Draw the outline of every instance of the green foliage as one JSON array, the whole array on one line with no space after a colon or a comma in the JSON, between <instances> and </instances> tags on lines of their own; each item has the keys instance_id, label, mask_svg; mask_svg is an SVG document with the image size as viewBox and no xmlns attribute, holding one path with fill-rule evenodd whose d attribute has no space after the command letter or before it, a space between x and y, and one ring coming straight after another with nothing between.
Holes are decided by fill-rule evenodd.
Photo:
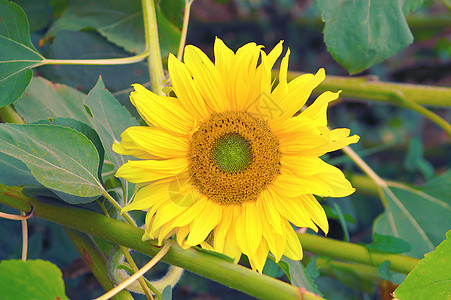
<instances>
[{"instance_id":1,"label":"green foliage","mask_svg":"<svg viewBox=\"0 0 451 300\"><path fill-rule=\"evenodd\" d=\"M111 93L107 91L101 78L99 78L98 82L85 99L84 104L90 112L91 116L89 121L97 132L104 146L105 150L107 156L114 166L117 169L127 161L134 158L127 156L123 156L113 151L112 146L115 141L120 141L120 135L126 128L139 125L138 123L130 114L115 98ZM124 187L124 194L126 198L132 194L134 190L134 185L131 183L121 179Z\"/></svg>"},{"instance_id":2,"label":"green foliage","mask_svg":"<svg viewBox=\"0 0 451 300\"><path fill-rule=\"evenodd\" d=\"M11 2L4 0L0 0L0 47L1 51L0 58L0 107L7 105L15 101L22 94L32 78L32 72L30 68L45 60L35 49L30 39L29 27L27 19L22 9L17 5Z\"/></svg>"},{"instance_id":3,"label":"green foliage","mask_svg":"<svg viewBox=\"0 0 451 300\"><path fill-rule=\"evenodd\" d=\"M403 240L392 236L385 235L381 235L377 233L374 233L374 240L372 244L367 245L367 248L374 251L381 251L391 253L403 253L407 252L411 250L410 244Z\"/></svg>"},{"instance_id":4,"label":"green foliage","mask_svg":"<svg viewBox=\"0 0 451 300\"><path fill-rule=\"evenodd\" d=\"M358 0L347 1L325 0L315 0L322 14L322 18L325 23L324 32L324 40L329 51L337 62L344 66L352 74L358 73L394 55L413 41L413 37L405 18L406 15L422 4L423 0L372 0L368 1Z\"/></svg>"},{"instance_id":5,"label":"green foliage","mask_svg":"<svg viewBox=\"0 0 451 300\"><path fill-rule=\"evenodd\" d=\"M413 248L405 254L416 257L422 258L424 254L432 250L442 241L442 237L451 226L451 198L443 197L442 195L430 193L427 184L422 190L418 190L399 184L392 183L387 189L383 190L383 196L386 202L386 211L380 216L377 219L374 226L374 232L384 235L389 235L400 238L408 242ZM443 186L449 186L451 179L451 173L447 173L442 175L436 179L442 182Z\"/></svg>"},{"instance_id":6,"label":"green foliage","mask_svg":"<svg viewBox=\"0 0 451 300\"><path fill-rule=\"evenodd\" d=\"M41 77L34 77L21 99L13 104L16 110L27 123L36 122L40 120L51 118L71 118L82 122L89 125L90 123L83 105L83 100L86 95L66 85L56 84Z\"/></svg>"},{"instance_id":7,"label":"green foliage","mask_svg":"<svg viewBox=\"0 0 451 300\"><path fill-rule=\"evenodd\" d=\"M40 299L59 299L63 300L68 299L65 293L64 283L62 277L62 273L58 267L48 261L38 260L29 260L25 261L19 260L4 260L0 262L0 292L2 299L21 299L25 300ZM13 276L19 274L21 276Z\"/></svg>"},{"instance_id":8,"label":"green foliage","mask_svg":"<svg viewBox=\"0 0 451 300\"><path fill-rule=\"evenodd\" d=\"M144 51L144 28L141 1L137 0L127 1L112 1L104 0L91 2L93 1L83 0L85 1L70 1L67 7L55 23L54 21L45 38L49 38L54 37L57 32L63 30L78 31L84 29L94 29L109 41L119 46L132 53L140 53ZM180 28L177 27L167 19L158 7L157 12L157 19L159 31L159 36L162 37L160 48L166 57L169 52L176 52L178 43L180 39ZM177 14L179 18L171 18L180 25L182 13L180 10ZM174 12L169 15L174 17Z\"/></svg>"},{"instance_id":9,"label":"green foliage","mask_svg":"<svg viewBox=\"0 0 451 300\"><path fill-rule=\"evenodd\" d=\"M47 187L55 190L74 195L83 197L98 196L102 194L102 186L99 181L97 175L99 163L99 156L95 147L89 139L74 129L60 126L46 125L30 125L0 124L0 152L22 161L29 169L38 182Z\"/></svg>"},{"instance_id":10,"label":"green foliage","mask_svg":"<svg viewBox=\"0 0 451 300\"><path fill-rule=\"evenodd\" d=\"M420 299L451 299L451 230L446 233L446 239L433 251L425 255L416 268L411 272L409 274L403 283L395 290L394 295L397 298L401 300Z\"/></svg>"}]
</instances>

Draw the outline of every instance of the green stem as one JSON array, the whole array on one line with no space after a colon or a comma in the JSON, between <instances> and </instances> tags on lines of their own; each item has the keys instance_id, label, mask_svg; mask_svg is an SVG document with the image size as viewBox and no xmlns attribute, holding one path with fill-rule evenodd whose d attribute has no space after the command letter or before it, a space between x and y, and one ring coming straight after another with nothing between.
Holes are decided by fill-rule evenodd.
<instances>
[{"instance_id":1,"label":"green stem","mask_svg":"<svg viewBox=\"0 0 451 300\"><path fill-rule=\"evenodd\" d=\"M374 196L379 196L379 193L377 185L375 184L373 180L372 180L366 176L354 174L349 179L352 184L352 186L356 188L357 193L362 194L364 194Z\"/></svg>"},{"instance_id":2,"label":"green stem","mask_svg":"<svg viewBox=\"0 0 451 300\"><path fill-rule=\"evenodd\" d=\"M390 262L390 270L407 274L418 264L418 259L403 255L383 253L378 253L374 252L370 253L366 247L359 245L308 234L298 234L302 245L305 250L317 254L346 260L370 266L379 265L388 259Z\"/></svg>"},{"instance_id":3,"label":"green stem","mask_svg":"<svg viewBox=\"0 0 451 300\"><path fill-rule=\"evenodd\" d=\"M5 106L0 108L0 121L4 122L5 123L11 123L24 124L24 122L20 115L9 105Z\"/></svg>"},{"instance_id":4,"label":"green stem","mask_svg":"<svg viewBox=\"0 0 451 300\"><path fill-rule=\"evenodd\" d=\"M394 103L399 103L397 93L401 93L405 98L412 102L423 105L451 107L451 88L421 85L392 83L383 82L366 77L353 77L327 76L325 80L312 92L317 95L325 91L335 91L342 90L341 97L344 98L361 99ZM295 72L288 72L288 79L291 80L305 73ZM278 76L278 70L273 70L273 77Z\"/></svg>"},{"instance_id":5,"label":"green stem","mask_svg":"<svg viewBox=\"0 0 451 300\"><path fill-rule=\"evenodd\" d=\"M41 62L32 67L37 67L39 66L52 64L65 65L115 65L130 64L139 62L143 60L148 57L150 52L147 50L142 53L134 56L128 57L119 58L105 59L48 59L46 58Z\"/></svg>"},{"instance_id":6,"label":"green stem","mask_svg":"<svg viewBox=\"0 0 451 300\"><path fill-rule=\"evenodd\" d=\"M148 62L149 72L150 78L151 88L153 92L159 95L163 95L164 81L164 74L161 56L157 24L156 15L156 11L155 4L153 0L142 0L143 14L144 19L145 35L145 41L146 47L149 51Z\"/></svg>"},{"instance_id":7,"label":"green stem","mask_svg":"<svg viewBox=\"0 0 451 300\"><path fill-rule=\"evenodd\" d=\"M102 252L99 248L94 240L88 235L84 233L71 229L67 227L63 227L69 237L73 243L83 259L89 267L106 292L114 288L114 283L110 279L108 275L107 264L107 260ZM119 300L132 300L133 298L129 292L125 290L123 290L112 299Z\"/></svg>"},{"instance_id":8,"label":"green stem","mask_svg":"<svg viewBox=\"0 0 451 300\"><path fill-rule=\"evenodd\" d=\"M60 203L54 204L49 200L44 203L20 194L20 188L0 185L0 202L17 209L24 211L29 211L32 204L35 208L35 215L45 219L103 239L135 250L149 256L154 256L160 249L155 242L142 242L143 230L119 221L94 212ZM270 277L260 275L256 272L194 248L183 250L174 243L170 250L163 260L168 263L175 265L262 299L295 299L299 297L297 289L285 283ZM338 241L331 239L308 234L300 234L299 236L304 249L309 252L373 266L373 260L377 265L389 259L391 270L404 273L410 272L418 263L418 259L402 255L381 253L374 253L370 254L364 246Z\"/></svg>"}]
</instances>

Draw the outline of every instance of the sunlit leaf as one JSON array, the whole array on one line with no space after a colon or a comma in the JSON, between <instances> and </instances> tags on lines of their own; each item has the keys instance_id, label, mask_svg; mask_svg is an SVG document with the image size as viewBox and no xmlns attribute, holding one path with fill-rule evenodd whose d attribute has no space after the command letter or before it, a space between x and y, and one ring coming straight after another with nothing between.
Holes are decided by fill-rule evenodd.
<instances>
[{"instance_id":1,"label":"sunlit leaf","mask_svg":"<svg viewBox=\"0 0 451 300\"><path fill-rule=\"evenodd\" d=\"M78 196L87 197L102 195L102 186L97 177L99 162L99 156L95 147L90 140L82 134L71 128L49 125L38 125L0 124L0 152L20 160L29 168L32 174L38 182L45 186L54 190Z\"/></svg>"},{"instance_id":2,"label":"sunlit leaf","mask_svg":"<svg viewBox=\"0 0 451 300\"><path fill-rule=\"evenodd\" d=\"M337 62L344 66L351 74L355 74L392 56L412 42L413 37L406 20L405 16L422 4L423 0L355 0L351 1L321 0L316 0L317 5L321 11L322 18L325 23L324 32L324 40L329 51Z\"/></svg>"},{"instance_id":3,"label":"sunlit leaf","mask_svg":"<svg viewBox=\"0 0 451 300\"><path fill-rule=\"evenodd\" d=\"M446 232L446 239L433 251L427 254L409 274L402 284L394 291L394 296L400 300L431 299L451 299L451 231Z\"/></svg>"},{"instance_id":4,"label":"sunlit leaf","mask_svg":"<svg viewBox=\"0 0 451 300\"><path fill-rule=\"evenodd\" d=\"M25 261L19 260L4 260L0 262L0 294L2 299L21 299L25 300L30 299L59 299L61 300L68 299L65 293L65 288L61 270L55 265L48 261L40 260L29 260Z\"/></svg>"},{"instance_id":5,"label":"sunlit leaf","mask_svg":"<svg viewBox=\"0 0 451 300\"><path fill-rule=\"evenodd\" d=\"M42 62L45 59L39 54L31 43L28 22L25 14L21 8L14 3L4 0L0 0L0 93L0 107L7 105L15 101L24 91L30 82L32 75L30 68Z\"/></svg>"},{"instance_id":6,"label":"sunlit leaf","mask_svg":"<svg viewBox=\"0 0 451 300\"><path fill-rule=\"evenodd\" d=\"M451 198L432 194L426 189L422 191L400 184L394 183L390 183L389 187L383 190L383 195L387 205L386 210L382 215L377 218L374 227L374 231L379 234L386 235L391 235L402 239L409 243L412 247L411 251L407 252L406 255L422 258L425 253L433 250L435 246L439 244L443 236L451 226ZM442 189L449 189L451 178L451 172L441 176Z\"/></svg>"}]
</instances>

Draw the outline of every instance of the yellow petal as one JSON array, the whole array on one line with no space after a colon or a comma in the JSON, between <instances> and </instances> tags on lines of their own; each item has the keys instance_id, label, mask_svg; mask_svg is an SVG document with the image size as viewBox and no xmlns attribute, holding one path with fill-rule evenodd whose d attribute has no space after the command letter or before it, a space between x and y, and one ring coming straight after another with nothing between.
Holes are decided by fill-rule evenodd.
<instances>
[{"instance_id":1,"label":"yellow petal","mask_svg":"<svg viewBox=\"0 0 451 300\"><path fill-rule=\"evenodd\" d=\"M188 162L186 158L173 158L175 159L159 160L149 160L133 161L129 161L120 167L114 176L122 178L133 183L137 183L148 182L157 180L177 175L187 170L188 166Z\"/></svg>"},{"instance_id":2,"label":"yellow petal","mask_svg":"<svg viewBox=\"0 0 451 300\"><path fill-rule=\"evenodd\" d=\"M261 240L261 241L258 248L254 254L249 256L248 256L252 269L256 270L261 273L262 273L268 254L269 250L268 246L265 240Z\"/></svg>"},{"instance_id":3,"label":"yellow petal","mask_svg":"<svg viewBox=\"0 0 451 300\"><path fill-rule=\"evenodd\" d=\"M288 85L287 78L288 64L290 52L290 49L288 49L287 52L282 60L280 67L279 74L279 82L278 84L272 93L271 96L274 102L278 102L286 97L288 93Z\"/></svg>"},{"instance_id":4,"label":"yellow petal","mask_svg":"<svg viewBox=\"0 0 451 300\"><path fill-rule=\"evenodd\" d=\"M227 82L227 93L230 104L230 108L234 110L245 110L251 103L254 99L255 92L259 93L261 88L261 84L260 80L257 80L257 63L260 56L260 50L263 46L258 46L254 43L249 43L239 48L237 52L236 52L234 61L230 69L229 76Z\"/></svg>"},{"instance_id":5,"label":"yellow petal","mask_svg":"<svg viewBox=\"0 0 451 300\"><path fill-rule=\"evenodd\" d=\"M130 94L131 101L148 125L154 125L163 128L163 129L181 134L188 134L192 129L194 125L194 118L183 107L177 98L159 96L146 89L146 88L138 84L134 84L135 91Z\"/></svg>"},{"instance_id":6,"label":"yellow petal","mask_svg":"<svg viewBox=\"0 0 451 300\"><path fill-rule=\"evenodd\" d=\"M286 223L286 246L284 254L287 257L293 260L301 260L303 256L302 246L301 245L298 237L291 225L287 222Z\"/></svg>"},{"instance_id":7,"label":"yellow petal","mask_svg":"<svg viewBox=\"0 0 451 300\"><path fill-rule=\"evenodd\" d=\"M195 218L191 226L190 233L187 240L187 244L192 246L197 245L204 241L210 233L220 221L222 217L223 210L222 206L217 204L212 201L207 201L206 206L197 218Z\"/></svg>"},{"instance_id":8,"label":"yellow petal","mask_svg":"<svg viewBox=\"0 0 451 300\"><path fill-rule=\"evenodd\" d=\"M173 220L173 225L177 227L181 227L186 226L192 223L194 219L198 218L201 214L202 211L204 211L208 201L205 197L199 197L196 202L189 207L189 208L179 215Z\"/></svg>"},{"instance_id":9,"label":"yellow petal","mask_svg":"<svg viewBox=\"0 0 451 300\"><path fill-rule=\"evenodd\" d=\"M177 242L181 248L186 249L190 248L191 247L187 244L185 239L189 233L190 229L190 225L186 225L176 230L176 238Z\"/></svg>"},{"instance_id":10,"label":"yellow petal","mask_svg":"<svg viewBox=\"0 0 451 300\"><path fill-rule=\"evenodd\" d=\"M287 168L297 176L303 178L315 175L316 174L331 172L336 173L336 168L325 162L319 157L312 156L290 155L289 154L281 156L281 164Z\"/></svg>"},{"instance_id":11,"label":"yellow petal","mask_svg":"<svg viewBox=\"0 0 451 300\"><path fill-rule=\"evenodd\" d=\"M190 70L194 80L195 88L199 91L202 96L204 101L216 112L221 112L229 109L230 105L226 95L225 85L220 74L217 69L211 61L201 50L196 47L190 45L185 48L184 61L189 70Z\"/></svg>"},{"instance_id":12,"label":"yellow petal","mask_svg":"<svg viewBox=\"0 0 451 300\"><path fill-rule=\"evenodd\" d=\"M268 223L271 227L271 231L278 234L282 235L283 233L282 222L280 214L278 211L274 201L275 200L272 196L268 189L262 191L259 198L256 203L259 213L265 221L262 223Z\"/></svg>"},{"instance_id":13,"label":"yellow petal","mask_svg":"<svg viewBox=\"0 0 451 300\"><path fill-rule=\"evenodd\" d=\"M276 191L274 189L270 189L271 196L273 197L278 211L284 218L288 220L295 225L299 227L307 227L311 228L317 232L317 227L312 221L310 217L307 213L303 208L303 205L298 202L298 198L283 197ZM279 192L283 194L283 191Z\"/></svg>"},{"instance_id":14,"label":"yellow petal","mask_svg":"<svg viewBox=\"0 0 451 300\"><path fill-rule=\"evenodd\" d=\"M215 229L214 234L214 247L215 251L222 253L224 253L224 247L226 240L227 233L228 233L232 224L232 222L234 218L233 214L233 210L234 209L229 206L225 206L224 209L223 216L221 221Z\"/></svg>"},{"instance_id":15,"label":"yellow petal","mask_svg":"<svg viewBox=\"0 0 451 300\"><path fill-rule=\"evenodd\" d=\"M300 196L300 200L304 207L304 208L315 223L327 234L329 230L329 225L326 214L323 208L316 199L313 195L307 194L305 195Z\"/></svg>"},{"instance_id":16,"label":"yellow petal","mask_svg":"<svg viewBox=\"0 0 451 300\"><path fill-rule=\"evenodd\" d=\"M233 51L227 47L221 39L217 38L216 37L214 47L215 65L218 71L221 75L224 82L226 81L229 75L229 71L232 65L234 58L235 55Z\"/></svg>"},{"instance_id":17,"label":"yellow petal","mask_svg":"<svg viewBox=\"0 0 451 300\"><path fill-rule=\"evenodd\" d=\"M182 105L185 109L193 115L200 121L204 121L209 118L210 113L200 91L197 89L193 79L186 65L179 61L174 55L170 54L168 62L168 67L174 93L176 94Z\"/></svg>"},{"instance_id":18,"label":"yellow petal","mask_svg":"<svg viewBox=\"0 0 451 300\"><path fill-rule=\"evenodd\" d=\"M336 93L330 92L331 91L326 91L319 96L311 105L298 116L296 118L304 117L309 119L319 126L327 126L327 108L329 103L334 100L338 99L340 92Z\"/></svg>"},{"instance_id":19,"label":"yellow petal","mask_svg":"<svg viewBox=\"0 0 451 300\"><path fill-rule=\"evenodd\" d=\"M268 65L270 69L272 68L277 60L280 56L282 52L283 48L283 40L281 40L271 51L267 56L268 58Z\"/></svg>"},{"instance_id":20,"label":"yellow petal","mask_svg":"<svg viewBox=\"0 0 451 300\"><path fill-rule=\"evenodd\" d=\"M141 151L148 154L146 155L150 158L158 157L163 158L177 158L186 157L189 146L187 138L181 138L161 129L157 127L136 126L127 128L121 135L121 140L120 144L114 143L113 146L113 150L122 155L132 155L139 158L147 158L136 155L136 151Z\"/></svg>"},{"instance_id":21,"label":"yellow petal","mask_svg":"<svg viewBox=\"0 0 451 300\"><path fill-rule=\"evenodd\" d=\"M306 74L302 75L291 81L288 85L288 94L280 101L279 105L283 111L283 115L279 118L271 119L271 124L273 125L292 117L298 110L300 110L305 103L308 99L313 89L317 87L325 78L325 73L324 69L320 69L315 75L310 74Z\"/></svg>"},{"instance_id":22,"label":"yellow petal","mask_svg":"<svg viewBox=\"0 0 451 300\"><path fill-rule=\"evenodd\" d=\"M133 210L143 210L147 209L151 207L155 204L159 202L167 200L169 195L168 192L168 184L161 184L157 182L156 183L150 184L138 190L134 196L133 201L122 209L121 212L122 213Z\"/></svg>"}]
</instances>

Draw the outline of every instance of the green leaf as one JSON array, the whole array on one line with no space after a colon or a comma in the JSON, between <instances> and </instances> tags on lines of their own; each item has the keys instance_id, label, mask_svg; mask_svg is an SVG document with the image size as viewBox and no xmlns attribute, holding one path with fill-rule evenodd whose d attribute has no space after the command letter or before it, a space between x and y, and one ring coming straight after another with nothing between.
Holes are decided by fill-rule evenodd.
<instances>
[{"instance_id":1,"label":"green leaf","mask_svg":"<svg viewBox=\"0 0 451 300\"><path fill-rule=\"evenodd\" d=\"M25 14L19 6L11 2L4 0L0 0L0 97L0 107L5 106L15 101L24 91L28 85L32 77L31 67L35 66L45 59L36 50L31 42L28 22Z\"/></svg>"},{"instance_id":2,"label":"green leaf","mask_svg":"<svg viewBox=\"0 0 451 300\"><path fill-rule=\"evenodd\" d=\"M392 236L377 234L379 233L374 233L374 239L373 243L366 246L369 250L381 251L391 253L403 253L407 252L411 250L410 244L403 240Z\"/></svg>"},{"instance_id":3,"label":"green leaf","mask_svg":"<svg viewBox=\"0 0 451 300\"><path fill-rule=\"evenodd\" d=\"M89 125L90 123L85 111L83 103L83 100L86 95L66 85L56 84L41 77L34 77L20 100L13 104L15 109L27 123L35 122L41 120L51 118L71 118Z\"/></svg>"},{"instance_id":4,"label":"green leaf","mask_svg":"<svg viewBox=\"0 0 451 300\"><path fill-rule=\"evenodd\" d=\"M0 152L0 183L9 186L37 185L40 185L33 176L29 170L26 165L19 160L7 155Z\"/></svg>"},{"instance_id":5,"label":"green leaf","mask_svg":"<svg viewBox=\"0 0 451 300\"><path fill-rule=\"evenodd\" d=\"M48 1L24 0L13 1L20 6L25 12L29 22L31 32L41 30L46 28L51 20L52 16L52 12L51 8L48 3Z\"/></svg>"},{"instance_id":6,"label":"green leaf","mask_svg":"<svg viewBox=\"0 0 451 300\"><path fill-rule=\"evenodd\" d=\"M4 260L0 262L0 294L3 299L19 299L23 300L46 299L68 299L65 293L65 289L64 282L62 278L62 273L58 267L50 262L42 260L29 260L25 261L19 260Z\"/></svg>"},{"instance_id":7,"label":"green leaf","mask_svg":"<svg viewBox=\"0 0 451 300\"><path fill-rule=\"evenodd\" d=\"M402 284L394 291L394 296L400 300L423 299L451 299L451 230L446 233L446 239L433 251L427 254L409 274Z\"/></svg>"},{"instance_id":8,"label":"green leaf","mask_svg":"<svg viewBox=\"0 0 451 300\"><path fill-rule=\"evenodd\" d=\"M306 270L301 262L289 259L283 256L280 262L287 264L285 265L278 263L284 271L291 282L291 284L297 287L303 287L310 292L320 295L322 295L318 289L318 287L313 280Z\"/></svg>"},{"instance_id":9,"label":"green leaf","mask_svg":"<svg viewBox=\"0 0 451 300\"><path fill-rule=\"evenodd\" d=\"M383 190L383 197L387 204L385 212L377 218L374 227L374 232L383 235L389 235L400 238L408 242L413 248L406 255L422 258L424 254L434 249L434 247L440 243L442 237L451 226L451 198L442 196L438 194L435 196L425 190L421 191L398 183L389 183L389 186ZM451 173L447 173L445 178L440 179L446 182L450 180ZM443 185L441 189L448 189L449 186Z\"/></svg>"},{"instance_id":10,"label":"green leaf","mask_svg":"<svg viewBox=\"0 0 451 300\"><path fill-rule=\"evenodd\" d=\"M96 85L85 98L84 103L89 109L92 115L90 122L99 135L105 150L107 156L114 166L116 170L126 162L134 157L120 155L112 150L112 146L115 141L120 141L120 136L125 129L132 126L138 126L139 124L105 87L101 78L100 77ZM133 191L134 185L122 179L125 195L125 200Z\"/></svg>"},{"instance_id":11,"label":"green leaf","mask_svg":"<svg viewBox=\"0 0 451 300\"><path fill-rule=\"evenodd\" d=\"M315 0L322 14L322 19L325 23L324 32L324 40L329 51L337 62L344 66L352 74L358 73L392 56L412 42L413 38L405 17L410 11L418 7L424 1L420 0L354 0L350 1L322 0Z\"/></svg>"},{"instance_id":12,"label":"green leaf","mask_svg":"<svg viewBox=\"0 0 451 300\"><path fill-rule=\"evenodd\" d=\"M79 1L71 1L61 16L52 26L45 37L53 37L58 31L65 30L79 31L83 29L92 28L99 32L106 39L132 53L140 53L144 51L144 28L141 1L137 0L127 1L114 1L104 0L94 1L83 0ZM177 51L178 44L180 37L180 29L171 23L160 10L157 5L157 23L160 40L160 46L164 57L170 52ZM182 12L180 12L180 18L182 18Z\"/></svg>"},{"instance_id":13,"label":"green leaf","mask_svg":"<svg viewBox=\"0 0 451 300\"><path fill-rule=\"evenodd\" d=\"M406 275L401 273L399 273L389 270L390 265L390 261L388 260L382 263L378 268L378 275L383 279L388 280L398 285L402 283L406 277Z\"/></svg>"},{"instance_id":14,"label":"green leaf","mask_svg":"<svg viewBox=\"0 0 451 300\"><path fill-rule=\"evenodd\" d=\"M51 125L38 125L0 124L0 152L20 160L29 168L31 172L38 182L51 189L73 195L84 197L98 196L102 194L103 188L97 177L99 162L99 156L96 149L90 140L74 129Z\"/></svg>"},{"instance_id":15,"label":"green leaf","mask_svg":"<svg viewBox=\"0 0 451 300\"><path fill-rule=\"evenodd\" d=\"M279 278L283 276L284 274L284 272L278 264L274 262L273 258L267 257L262 273L271 277L275 278Z\"/></svg>"}]
</instances>

